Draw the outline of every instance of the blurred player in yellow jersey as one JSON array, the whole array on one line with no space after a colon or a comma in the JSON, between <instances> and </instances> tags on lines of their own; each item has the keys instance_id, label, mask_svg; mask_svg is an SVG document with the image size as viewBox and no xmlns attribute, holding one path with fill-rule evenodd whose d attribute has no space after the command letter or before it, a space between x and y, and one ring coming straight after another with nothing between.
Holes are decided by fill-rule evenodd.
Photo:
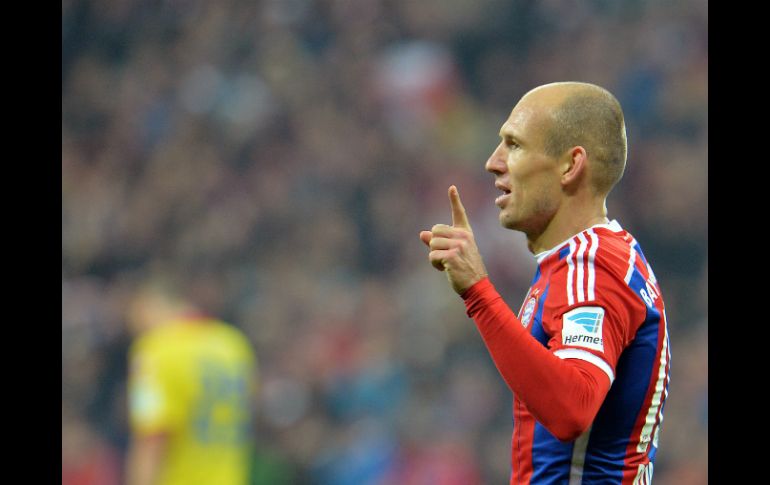
<instances>
[{"instance_id":1,"label":"blurred player in yellow jersey","mask_svg":"<svg viewBox=\"0 0 770 485\"><path fill-rule=\"evenodd\" d=\"M152 285L139 291L131 307L130 321L138 335L130 350L129 409L132 439L126 465L126 485L247 485L249 478L252 444L252 421L257 381L256 359L248 339L237 329L216 319L204 315L176 295L167 287Z\"/></svg>"}]
</instances>

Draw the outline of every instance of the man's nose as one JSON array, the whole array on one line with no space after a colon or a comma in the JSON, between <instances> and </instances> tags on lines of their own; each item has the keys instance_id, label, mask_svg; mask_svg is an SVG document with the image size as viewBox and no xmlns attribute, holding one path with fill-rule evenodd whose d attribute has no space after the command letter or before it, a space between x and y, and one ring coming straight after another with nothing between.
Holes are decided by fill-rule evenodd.
<instances>
[{"instance_id":1,"label":"man's nose","mask_svg":"<svg viewBox=\"0 0 770 485\"><path fill-rule=\"evenodd\" d=\"M501 142L488 159L485 164L485 168L487 171L497 175L506 172L507 166L505 162L506 160L504 153L505 148Z\"/></svg>"}]
</instances>

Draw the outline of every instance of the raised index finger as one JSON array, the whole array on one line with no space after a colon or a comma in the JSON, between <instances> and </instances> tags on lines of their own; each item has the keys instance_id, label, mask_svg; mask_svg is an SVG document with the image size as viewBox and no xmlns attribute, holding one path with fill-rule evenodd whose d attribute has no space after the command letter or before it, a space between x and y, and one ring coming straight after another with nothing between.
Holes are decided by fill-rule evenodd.
<instances>
[{"instance_id":1,"label":"raised index finger","mask_svg":"<svg viewBox=\"0 0 770 485\"><path fill-rule=\"evenodd\" d=\"M466 215L465 209L460 199L459 192L455 185L451 185L448 192L452 211L452 222L453 226L470 230L471 228Z\"/></svg>"}]
</instances>

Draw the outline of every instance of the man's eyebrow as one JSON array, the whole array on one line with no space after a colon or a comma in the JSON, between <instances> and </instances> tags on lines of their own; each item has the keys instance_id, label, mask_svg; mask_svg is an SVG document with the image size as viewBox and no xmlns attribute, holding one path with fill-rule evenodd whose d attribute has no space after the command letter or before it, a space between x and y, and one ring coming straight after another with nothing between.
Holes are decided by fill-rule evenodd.
<instances>
[{"instance_id":1,"label":"man's eyebrow","mask_svg":"<svg viewBox=\"0 0 770 485\"><path fill-rule=\"evenodd\" d=\"M499 136L503 139L508 138L516 141L520 141L519 137L517 136L516 135L508 124L504 124L501 128L499 132Z\"/></svg>"}]
</instances>

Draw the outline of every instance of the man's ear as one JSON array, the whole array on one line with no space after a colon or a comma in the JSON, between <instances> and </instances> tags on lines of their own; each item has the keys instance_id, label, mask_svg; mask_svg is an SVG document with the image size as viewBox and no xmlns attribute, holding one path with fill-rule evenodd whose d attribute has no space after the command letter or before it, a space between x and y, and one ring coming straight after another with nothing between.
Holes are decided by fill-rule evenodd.
<instances>
[{"instance_id":1,"label":"man's ear","mask_svg":"<svg viewBox=\"0 0 770 485\"><path fill-rule=\"evenodd\" d=\"M563 186L574 186L577 181L583 176L587 169L587 154L585 150L582 146L573 146L566 154L562 165L561 182Z\"/></svg>"}]
</instances>

